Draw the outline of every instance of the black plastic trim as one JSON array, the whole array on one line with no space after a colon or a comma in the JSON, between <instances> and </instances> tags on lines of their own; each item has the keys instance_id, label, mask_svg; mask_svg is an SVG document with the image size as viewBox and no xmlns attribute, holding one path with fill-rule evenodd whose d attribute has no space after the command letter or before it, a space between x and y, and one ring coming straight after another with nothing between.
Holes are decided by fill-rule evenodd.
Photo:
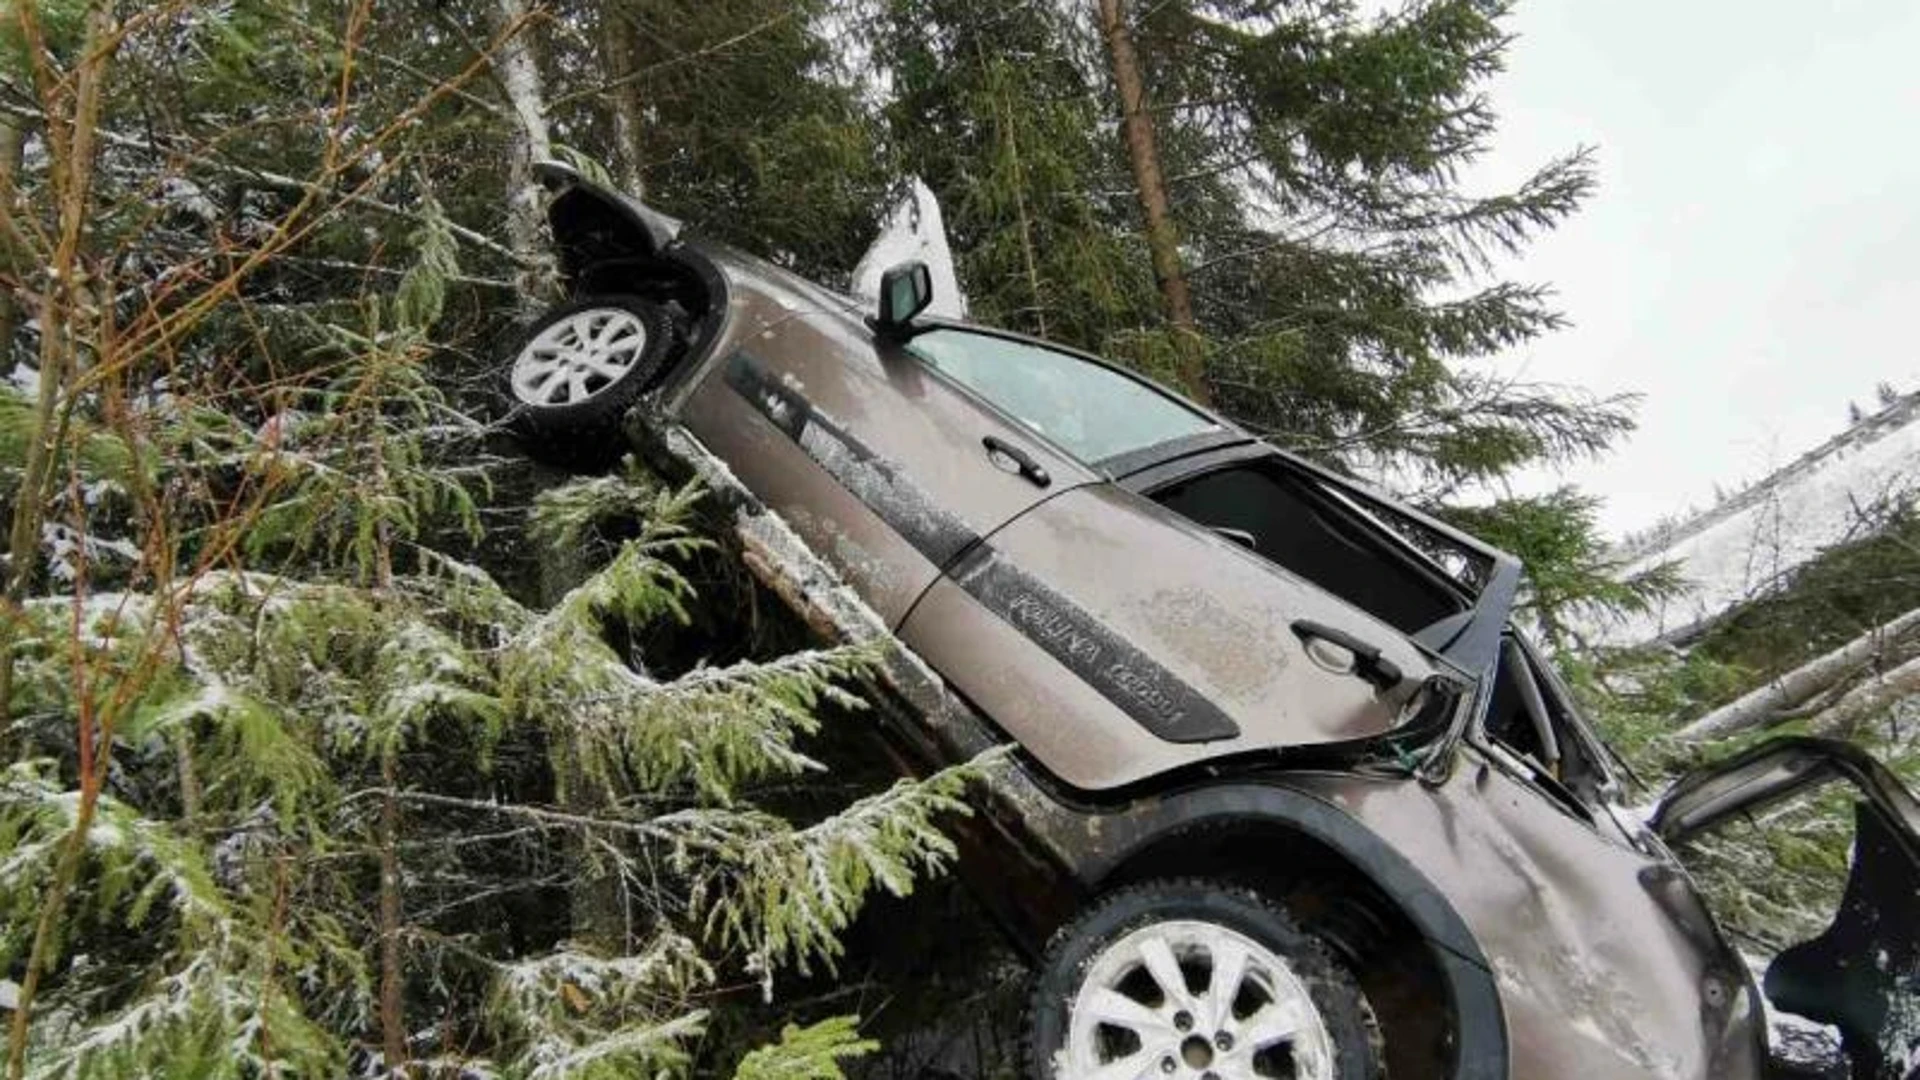
<instances>
[{"instance_id":1,"label":"black plastic trim","mask_svg":"<svg viewBox=\"0 0 1920 1080\"><path fill-rule=\"evenodd\" d=\"M1241 733L1237 724L1212 701L1090 614L983 543L968 554L951 574L956 584L1000 619L1016 629L1155 736L1173 743L1200 743L1235 738Z\"/></svg>"},{"instance_id":2,"label":"black plastic trim","mask_svg":"<svg viewBox=\"0 0 1920 1080\"><path fill-rule=\"evenodd\" d=\"M1145 470L1169 464L1194 455L1231 446L1245 445L1252 442L1252 436L1235 428L1228 427L1217 430L1196 433L1112 456L1094 463L1095 470L1116 481L1121 481Z\"/></svg>"},{"instance_id":3,"label":"black plastic trim","mask_svg":"<svg viewBox=\"0 0 1920 1080\"><path fill-rule=\"evenodd\" d=\"M763 365L742 350L728 359L725 377L729 386L800 447L817 464L937 567L945 567L981 539L969 526L939 506L895 465L813 408L804 397L770 377Z\"/></svg>"}]
</instances>

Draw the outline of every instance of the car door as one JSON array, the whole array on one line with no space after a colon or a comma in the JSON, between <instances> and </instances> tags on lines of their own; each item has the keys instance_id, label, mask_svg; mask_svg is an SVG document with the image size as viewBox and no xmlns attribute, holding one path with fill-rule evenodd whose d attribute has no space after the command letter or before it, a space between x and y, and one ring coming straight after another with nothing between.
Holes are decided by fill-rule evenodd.
<instances>
[{"instance_id":1,"label":"car door","mask_svg":"<svg viewBox=\"0 0 1920 1080\"><path fill-rule=\"evenodd\" d=\"M1683 779L1667 793L1651 825L1665 840L1680 845L1735 820L1752 821L1765 810L1837 782L1852 784L1858 796L1854 806L1855 831L1848 880L1825 931L1783 950L1768 964L1763 991L1776 1008L1837 1029L1854 1076L1874 1080L1909 1080L1920 1073L1920 804L1890 770L1857 747L1843 741L1809 737L1785 737L1767 741Z\"/></svg>"},{"instance_id":2,"label":"car door","mask_svg":"<svg viewBox=\"0 0 1920 1080\"><path fill-rule=\"evenodd\" d=\"M1365 523L1327 503L1314 506L1330 518L1296 523L1288 514L1307 511L1277 480L1278 457L1240 460L1139 493L1117 483L1087 484L1041 503L971 550L926 595L900 630L904 639L1056 776L1081 789L1111 789L1199 760L1278 747L1329 746L1382 735L1401 723L1435 665L1400 628L1272 557L1311 548L1314 558L1352 561L1341 582L1355 585L1391 617L1423 622L1455 615L1467 605L1369 539ZM1375 578L1422 592L1413 599L1374 585ZM1319 529L1305 540L1268 533Z\"/></svg>"},{"instance_id":3,"label":"car door","mask_svg":"<svg viewBox=\"0 0 1920 1080\"><path fill-rule=\"evenodd\" d=\"M1091 471L931 368L909 343L879 338L839 298L762 263L735 256L725 265L734 288L736 317L758 318L758 329L737 339L679 409L686 427L721 458L749 490L780 514L811 547L834 566L888 625L896 626L943 566L977 540L1046 498L1095 479Z\"/></svg>"}]
</instances>

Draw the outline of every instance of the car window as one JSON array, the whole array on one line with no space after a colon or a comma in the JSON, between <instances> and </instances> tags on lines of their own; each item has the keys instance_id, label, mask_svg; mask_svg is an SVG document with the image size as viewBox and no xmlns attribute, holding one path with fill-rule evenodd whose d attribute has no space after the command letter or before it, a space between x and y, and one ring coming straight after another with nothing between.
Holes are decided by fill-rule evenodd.
<instances>
[{"instance_id":1,"label":"car window","mask_svg":"<svg viewBox=\"0 0 1920 1080\"><path fill-rule=\"evenodd\" d=\"M995 335L943 328L921 333L912 340L909 351L1084 462L1093 463L1172 440L1218 429L1213 421L1145 383L1069 353Z\"/></svg>"},{"instance_id":2,"label":"car window","mask_svg":"<svg viewBox=\"0 0 1920 1080\"><path fill-rule=\"evenodd\" d=\"M1352 511L1269 461L1223 468L1152 491L1149 496L1166 508L1241 543L1271 561L1408 634L1466 610L1462 598L1369 531Z\"/></svg>"}]
</instances>

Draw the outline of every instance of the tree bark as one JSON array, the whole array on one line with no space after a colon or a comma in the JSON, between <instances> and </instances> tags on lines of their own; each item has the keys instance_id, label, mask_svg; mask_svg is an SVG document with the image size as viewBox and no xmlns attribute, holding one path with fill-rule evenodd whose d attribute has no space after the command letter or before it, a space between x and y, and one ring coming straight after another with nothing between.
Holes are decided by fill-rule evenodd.
<instances>
[{"instance_id":1,"label":"tree bark","mask_svg":"<svg viewBox=\"0 0 1920 1080\"><path fill-rule=\"evenodd\" d=\"M19 284L19 263L9 229L0 229L0 376L11 368L13 338L18 327L19 308L16 291ZM10 115L0 113L0 199L10 201L16 188L18 172L23 162L24 138L21 121ZM0 213L12 213L10 205Z\"/></svg>"},{"instance_id":2,"label":"tree bark","mask_svg":"<svg viewBox=\"0 0 1920 1080\"><path fill-rule=\"evenodd\" d=\"M1211 397L1205 378L1189 288L1180 252L1178 230L1172 219L1166 182L1161 170L1152 119L1140 67L1121 0L1098 0L1098 15L1120 101L1122 133L1145 224L1152 265L1169 322L1174 328L1180 379L1187 394L1204 405Z\"/></svg>"},{"instance_id":3,"label":"tree bark","mask_svg":"<svg viewBox=\"0 0 1920 1080\"><path fill-rule=\"evenodd\" d=\"M643 97L636 77L640 62L637 36L620 0L606 0L602 9L602 68L609 87L607 91L614 129L616 159L612 166L623 190L636 198L644 198L641 143L644 130Z\"/></svg>"},{"instance_id":4,"label":"tree bark","mask_svg":"<svg viewBox=\"0 0 1920 1080\"><path fill-rule=\"evenodd\" d=\"M1782 675L1730 703L1713 710L1680 729L1676 734L1681 739L1694 740L1719 737L1766 724L1781 711L1800 705L1846 678L1848 674L1883 654L1901 638L1920 627L1920 609L1915 609L1850 641L1846 645Z\"/></svg>"},{"instance_id":5,"label":"tree bark","mask_svg":"<svg viewBox=\"0 0 1920 1080\"><path fill-rule=\"evenodd\" d=\"M1851 689L1830 707L1813 717L1808 727L1815 734L1836 737L1851 737L1862 723L1906 697L1920 691L1920 657L1915 657Z\"/></svg>"},{"instance_id":6,"label":"tree bark","mask_svg":"<svg viewBox=\"0 0 1920 1080\"><path fill-rule=\"evenodd\" d=\"M380 976L378 991L379 1024L386 1072L390 1075L404 1069L408 1056L405 1027L403 961L400 941L402 928L401 882L398 852L399 814L397 795L398 772L396 752L390 746L381 751L381 775L385 790L381 801L378 838L380 883L378 905Z\"/></svg>"},{"instance_id":7,"label":"tree bark","mask_svg":"<svg viewBox=\"0 0 1920 1080\"><path fill-rule=\"evenodd\" d=\"M522 313L535 315L551 292L552 266L546 247L543 193L533 174L533 165L552 156L543 84L531 33L527 0L495 0L499 32L506 35L519 26L519 31L505 38L494 56L494 67L516 122L509 157L506 229L510 247L525 267L516 280Z\"/></svg>"},{"instance_id":8,"label":"tree bark","mask_svg":"<svg viewBox=\"0 0 1920 1080\"><path fill-rule=\"evenodd\" d=\"M622 883L616 873L609 873L589 849L593 839L587 829L569 831L564 854L571 865L568 892L569 937L573 940L608 955L622 955L630 945L626 902ZM602 817L611 808L586 775L571 744L558 739L550 746L557 804L584 821ZM538 561L537 586L541 607L551 609L570 591L591 576L593 569L578 545L568 549L546 551Z\"/></svg>"}]
</instances>

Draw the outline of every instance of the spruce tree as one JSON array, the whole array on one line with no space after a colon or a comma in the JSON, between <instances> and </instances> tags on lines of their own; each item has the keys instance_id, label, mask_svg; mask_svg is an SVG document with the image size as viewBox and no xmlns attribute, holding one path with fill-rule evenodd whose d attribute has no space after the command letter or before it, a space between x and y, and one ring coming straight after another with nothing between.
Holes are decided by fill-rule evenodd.
<instances>
[{"instance_id":1,"label":"spruce tree","mask_svg":"<svg viewBox=\"0 0 1920 1080\"><path fill-rule=\"evenodd\" d=\"M875 57L890 75L893 95L886 109L887 129L901 169L922 176L939 198L973 317L1094 350L1155 316L1153 278L1137 231L1129 227L1134 207L1115 171L1117 147L1105 137L1076 22L1064 9L1000 0L895 0L874 16Z\"/></svg>"},{"instance_id":2,"label":"spruce tree","mask_svg":"<svg viewBox=\"0 0 1920 1080\"><path fill-rule=\"evenodd\" d=\"M45 311L39 396L0 391L0 466L28 557L16 560L5 654L17 664L0 801L0 965L12 1005L8 1076L331 1076L455 1070L521 1078L741 1069L743 1075L838 1075L838 1063L869 1048L848 1019L801 1016L761 1047L700 1037L719 1012L750 1008L788 972L833 964L845 926L871 894L904 891L952 857L935 819L956 810L966 768L886 789L802 821L760 803L760 794L822 771L806 745L823 723L858 709L863 652L725 652L728 662L667 674L631 645L661 638L702 603L685 563L701 554L699 494L618 477L580 483L541 501L547 535L598 554L588 578L549 609L526 605L470 561L482 516L516 529L524 508L487 504L488 429L461 377L481 291L497 303L515 252L455 216L493 228L504 208L502 173L465 166L451 150L512 137L483 104L487 9L462 5L418 12L435 29L410 49L377 33L364 4L163 5L118 23L77 17L20 43L52 64L98 61L100 95L82 109L61 83L26 116L34 140L86 128L99 136L97 180L81 183L70 143L27 158L6 223L53 272L8 285ZM617 883L623 933L588 946L553 901L587 876ZM124 32L119 51L79 47L84 35ZM70 235L69 263L30 245ZM594 786L584 815L564 784Z\"/></svg>"},{"instance_id":3,"label":"spruce tree","mask_svg":"<svg viewBox=\"0 0 1920 1080\"><path fill-rule=\"evenodd\" d=\"M613 163L615 173L638 181L650 203L683 220L697 232L832 280L849 272L875 229L887 183L887 161L856 79L831 39L840 11L821 0L584 0L553 7L561 28L551 35L557 72L552 95L558 141L597 161Z\"/></svg>"}]
</instances>

